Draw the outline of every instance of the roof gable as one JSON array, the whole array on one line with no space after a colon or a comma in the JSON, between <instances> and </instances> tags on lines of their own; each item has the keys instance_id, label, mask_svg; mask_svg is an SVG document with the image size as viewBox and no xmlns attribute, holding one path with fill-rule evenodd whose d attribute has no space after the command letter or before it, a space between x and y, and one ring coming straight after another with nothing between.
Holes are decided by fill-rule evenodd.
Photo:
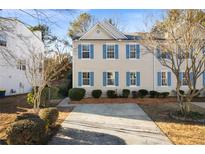
<instances>
[{"instance_id":1,"label":"roof gable","mask_svg":"<svg viewBox=\"0 0 205 154\"><path fill-rule=\"evenodd\" d=\"M121 39L127 39L127 37L122 33L118 31L115 27L110 24L106 22L102 22L104 23L98 23L88 31L82 35L79 39L81 40L86 39L116 39L114 40Z\"/></svg>"},{"instance_id":2,"label":"roof gable","mask_svg":"<svg viewBox=\"0 0 205 154\"><path fill-rule=\"evenodd\" d=\"M83 35L80 37L80 40L87 39L85 40L90 39L117 39L113 36L105 29L99 24L96 25L88 31Z\"/></svg>"}]
</instances>

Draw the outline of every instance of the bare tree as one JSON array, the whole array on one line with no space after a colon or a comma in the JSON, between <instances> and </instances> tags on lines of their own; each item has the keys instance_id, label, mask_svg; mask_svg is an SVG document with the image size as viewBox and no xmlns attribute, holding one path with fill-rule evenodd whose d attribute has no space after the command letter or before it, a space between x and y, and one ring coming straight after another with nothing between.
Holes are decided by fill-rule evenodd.
<instances>
[{"instance_id":1,"label":"bare tree","mask_svg":"<svg viewBox=\"0 0 205 154\"><path fill-rule=\"evenodd\" d=\"M157 56L157 60L158 59L162 66L169 68L175 76L177 81L176 88L177 96L179 104L181 111L184 115L188 114L191 110L190 102L195 96L200 94L205 89L204 87L198 90L196 88L196 84L198 80L202 75L204 71L205 59L204 52L205 42L204 38L205 34L205 28L202 24L204 23L205 19L205 13L200 10L171 10L167 12L167 16L162 22L158 22L153 28L151 32L142 34L141 44L146 48L148 52L152 53ZM184 83L188 86L188 91L184 94L179 90ZM186 77L183 81L181 78L182 75Z\"/></svg>"},{"instance_id":2,"label":"bare tree","mask_svg":"<svg viewBox=\"0 0 205 154\"><path fill-rule=\"evenodd\" d=\"M85 32L89 30L88 29L92 27L95 23L96 22L94 17L91 15L87 13L83 13L79 15L74 21L70 23L70 26L68 31L68 35L72 38L73 38L78 35L80 35Z\"/></svg>"},{"instance_id":3,"label":"bare tree","mask_svg":"<svg viewBox=\"0 0 205 154\"><path fill-rule=\"evenodd\" d=\"M28 57L26 65L26 69L25 73L27 78L29 82L32 86L33 88L32 97L32 101L35 113L36 111L36 114L39 110L40 105L41 101L42 92L45 87L50 86L52 82L62 75L62 72L67 71L72 68L71 67L71 57L67 49L65 49L69 46L67 41L59 40L57 43L56 41L55 50L54 47L52 52L47 52L43 53L41 52L37 52L40 50L34 45L29 45L28 49L29 51ZM27 44L30 44L27 42L28 40L27 38L26 40L22 40Z\"/></svg>"}]
</instances>

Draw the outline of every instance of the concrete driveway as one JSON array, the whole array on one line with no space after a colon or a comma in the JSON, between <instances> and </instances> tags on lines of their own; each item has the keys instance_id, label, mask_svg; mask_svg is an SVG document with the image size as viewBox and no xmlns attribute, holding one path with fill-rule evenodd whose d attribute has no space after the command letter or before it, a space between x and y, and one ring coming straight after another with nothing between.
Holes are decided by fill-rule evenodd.
<instances>
[{"instance_id":1,"label":"concrete driveway","mask_svg":"<svg viewBox=\"0 0 205 154\"><path fill-rule=\"evenodd\" d=\"M202 108L205 108L205 102L192 102L192 104L196 105Z\"/></svg>"},{"instance_id":2,"label":"concrete driveway","mask_svg":"<svg viewBox=\"0 0 205 154\"><path fill-rule=\"evenodd\" d=\"M77 145L81 144L92 145L110 145L139 144L171 144L170 140L165 136L155 124L139 106L135 104L128 103L126 104L94 104L80 105L76 106L72 113L69 115L62 125L62 128L59 132L48 144L62 144Z\"/></svg>"}]
</instances>

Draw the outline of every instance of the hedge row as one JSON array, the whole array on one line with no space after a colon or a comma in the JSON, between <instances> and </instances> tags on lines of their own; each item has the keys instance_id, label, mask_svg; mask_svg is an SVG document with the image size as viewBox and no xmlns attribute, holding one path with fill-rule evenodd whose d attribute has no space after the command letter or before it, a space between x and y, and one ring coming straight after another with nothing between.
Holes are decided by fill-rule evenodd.
<instances>
[{"instance_id":1,"label":"hedge row","mask_svg":"<svg viewBox=\"0 0 205 154\"><path fill-rule=\"evenodd\" d=\"M121 95L118 95L116 90L107 90L106 94L108 98L128 98L132 93L132 97L135 98L143 98L149 95L151 98L155 98L162 97L164 98L169 96L169 92L162 92L152 91L148 91L145 89L141 89L137 91L132 91L132 92L128 89L123 89ZM79 101L85 97L85 93L86 93L85 89L81 88L73 88L69 90L69 94L68 94L71 100L75 101ZM91 92L93 98L100 98L102 94L102 90L98 89L94 90L93 89L92 94Z\"/></svg>"}]
</instances>

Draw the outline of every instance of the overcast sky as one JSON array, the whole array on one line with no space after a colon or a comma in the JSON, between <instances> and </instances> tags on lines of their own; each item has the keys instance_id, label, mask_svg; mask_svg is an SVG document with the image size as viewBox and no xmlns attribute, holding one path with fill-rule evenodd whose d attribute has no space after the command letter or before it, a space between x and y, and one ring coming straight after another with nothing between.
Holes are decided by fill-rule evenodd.
<instances>
[{"instance_id":1,"label":"overcast sky","mask_svg":"<svg viewBox=\"0 0 205 154\"><path fill-rule=\"evenodd\" d=\"M120 10L114 9L110 10L98 9L93 9L91 10L41 10L42 12L47 14L50 20L46 19L41 19L39 16L39 19L36 19L27 14L28 13L35 15L36 17L36 13L32 10L25 10L27 13L25 13L23 9L23 11L17 10L1 10L0 12L0 16L7 17L15 17L27 24L32 25L37 25L38 23L42 24L43 23L49 23L52 33L62 38L66 38L69 25L69 23L75 19L80 13L86 12L92 15L96 18L97 21L102 21L102 20L111 18L115 20L120 25L120 29L125 32L138 32L147 31L157 20L161 20L165 14L167 10L143 10L139 9L133 10L122 9Z\"/></svg>"}]
</instances>

